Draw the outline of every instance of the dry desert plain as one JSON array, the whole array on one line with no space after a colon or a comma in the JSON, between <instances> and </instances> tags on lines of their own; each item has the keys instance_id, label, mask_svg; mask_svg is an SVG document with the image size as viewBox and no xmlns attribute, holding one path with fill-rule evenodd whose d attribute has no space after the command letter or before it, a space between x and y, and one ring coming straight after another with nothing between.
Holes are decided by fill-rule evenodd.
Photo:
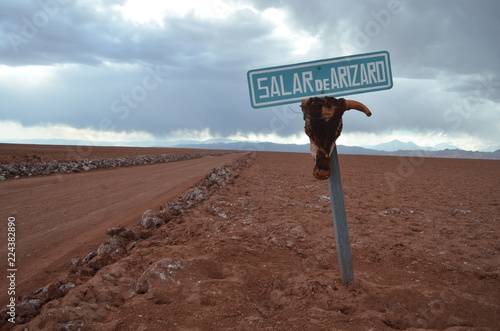
<instances>
[{"instance_id":1,"label":"dry desert plain","mask_svg":"<svg viewBox=\"0 0 500 331\"><path fill-rule=\"evenodd\" d=\"M1 252L1 305L7 303L6 260L6 221L12 215L16 216L17 284L18 316L15 325L7 321L6 310L2 311L1 329L27 330L464 330L500 330L499 233L500 161L482 160L339 155L351 243L355 281L343 286L338 266L327 184L312 177L313 160L309 154L279 153L234 153L166 163L45 176L10 178L0 182ZM171 153L187 154L201 151L169 149L110 148L92 147L75 154L76 147L0 145L0 163L35 162L73 159L77 156L90 159ZM150 208L169 221L156 229L144 229L140 223L142 213ZM119 247L101 266L87 254L107 247ZM160 213L160 204L170 201L169 213Z\"/></svg>"}]
</instances>

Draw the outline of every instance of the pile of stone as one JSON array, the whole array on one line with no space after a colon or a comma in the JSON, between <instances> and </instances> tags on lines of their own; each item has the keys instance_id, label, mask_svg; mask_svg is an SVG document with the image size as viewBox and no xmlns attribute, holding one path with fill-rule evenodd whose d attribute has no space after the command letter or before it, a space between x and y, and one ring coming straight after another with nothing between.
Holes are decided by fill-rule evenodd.
<instances>
[{"instance_id":1,"label":"pile of stone","mask_svg":"<svg viewBox=\"0 0 500 331\"><path fill-rule=\"evenodd\" d=\"M219 189L233 183L238 176L240 171L247 166L255 155L254 153L249 153L223 167L214 169L201 181L182 195L175 201L168 202L162 205L158 214L149 209L143 213L140 225L135 231L121 226L107 229L106 233L109 237L100 245L98 249L87 254L83 259L75 258L71 260L71 266L66 274L62 275L29 296L23 297L16 305L16 322L25 323L39 314L42 307L47 303L62 297L69 293L72 289L86 282L99 270L127 256L128 252L134 249L141 240L149 238L153 234L154 230L175 218L180 217L196 206L210 197ZM0 328L5 325L6 307L0 310ZM216 154L195 154L199 157L207 155L218 155Z\"/></svg>"},{"instance_id":2,"label":"pile of stone","mask_svg":"<svg viewBox=\"0 0 500 331\"><path fill-rule=\"evenodd\" d=\"M232 184L239 175L239 169L242 169L250 160L254 154L246 154L245 156L223 167L214 169L200 182L195 186L190 189L175 201L171 201L163 204L158 213L154 213L152 210L148 210L143 214L141 224L144 229L151 229L159 227L174 218L180 216L200 203L206 200L211 196L219 189L227 185Z\"/></svg>"},{"instance_id":3,"label":"pile of stone","mask_svg":"<svg viewBox=\"0 0 500 331\"><path fill-rule=\"evenodd\" d=\"M19 178L23 176L32 176L56 174L73 173L97 169L150 164L192 159L207 156L220 156L228 153L195 153L193 154L173 155L169 154L155 155L144 155L132 157L128 157L95 159L85 159L77 161L63 161L37 162L23 162L7 164L0 164L0 180L4 180L7 178Z\"/></svg>"}]
</instances>

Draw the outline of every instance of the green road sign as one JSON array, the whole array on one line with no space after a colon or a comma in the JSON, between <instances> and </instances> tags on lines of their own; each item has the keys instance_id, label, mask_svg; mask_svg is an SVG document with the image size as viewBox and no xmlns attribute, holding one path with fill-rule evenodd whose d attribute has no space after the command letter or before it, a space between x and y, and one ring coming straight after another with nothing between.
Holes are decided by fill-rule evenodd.
<instances>
[{"instance_id":1,"label":"green road sign","mask_svg":"<svg viewBox=\"0 0 500 331\"><path fill-rule=\"evenodd\" d=\"M252 108L270 107L284 104L300 102L302 99L311 97L340 96L384 90L392 88L392 75L390 65L389 52L377 52L301 63L248 71L247 75Z\"/></svg>"}]
</instances>

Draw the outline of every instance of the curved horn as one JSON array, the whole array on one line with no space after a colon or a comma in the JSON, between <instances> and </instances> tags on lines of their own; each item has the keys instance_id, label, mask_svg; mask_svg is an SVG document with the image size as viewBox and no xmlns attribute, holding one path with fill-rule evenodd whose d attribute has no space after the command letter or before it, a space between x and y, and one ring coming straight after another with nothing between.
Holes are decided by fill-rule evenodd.
<instances>
[{"instance_id":1,"label":"curved horn","mask_svg":"<svg viewBox=\"0 0 500 331\"><path fill-rule=\"evenodd\" d=\"M351 100L346 100L346 110L353 109L359 110L360 111L364 113L368 116L371 116L372 114L370 110L363 104L357 101Z\"/></svg>"}]
</instances>

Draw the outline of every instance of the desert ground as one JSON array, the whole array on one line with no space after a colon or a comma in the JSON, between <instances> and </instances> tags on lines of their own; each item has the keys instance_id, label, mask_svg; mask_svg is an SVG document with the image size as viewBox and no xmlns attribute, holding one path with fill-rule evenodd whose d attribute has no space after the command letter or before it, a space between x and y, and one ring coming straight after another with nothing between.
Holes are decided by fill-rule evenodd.
<instances>
[{"instance_id":1,"label":"desert ground","mask_svg":"<svg viewBox=\"0 0 500 331\"><path fill-rule=\"evenodd\" d=\"M241 153L234 152L166 163L43 176L8 178L0 182L1 252L1 305L7 303L6 260L6 221L13 214L16 218L16 253L19 254L16 323L10 323L4 307L0 327L7 330L487 330L500 330L499 233L500 161L434 158L339 155L354 268L354 282L343 286L338 265L327 182L315 180L312 174L313 160L309 154L257 152ZM0 163L39 162L162 154L185 154L201 152L192 150L102 147L0 145ZM164 222L145 229L143 213L148 210Z\"/></svg>"}]
</instances>

